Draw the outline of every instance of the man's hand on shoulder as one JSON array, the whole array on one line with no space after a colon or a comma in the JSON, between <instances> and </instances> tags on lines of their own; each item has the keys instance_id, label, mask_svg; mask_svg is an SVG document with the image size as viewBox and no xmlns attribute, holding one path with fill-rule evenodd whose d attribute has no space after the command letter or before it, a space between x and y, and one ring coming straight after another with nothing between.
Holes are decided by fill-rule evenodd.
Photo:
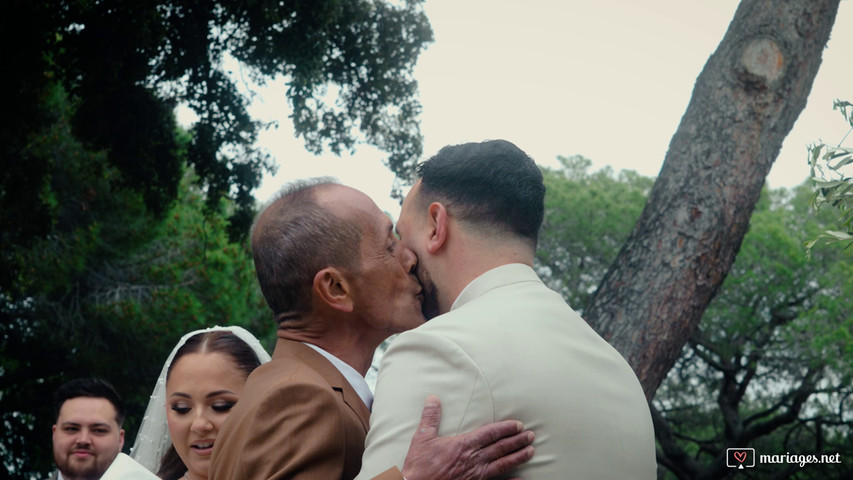
<instances>
[{"instance_id":1,"label":"man's hand on shoulder","mask_svg":"<svg viewBox=\"0 0 853 480\"><path fill-rule=\"evenodd\" d=\"M531 445L534 438L533 432L524 430L521 421L508 420L487 425L465 434L453 437L439 437L438 433L441 417L441 407L438 397L431 395L426 400L421 421L411 443L402 471L403 476L408 480L483 480L507 473L532 458L534 449Z\"/></svg>"}]
</instances>

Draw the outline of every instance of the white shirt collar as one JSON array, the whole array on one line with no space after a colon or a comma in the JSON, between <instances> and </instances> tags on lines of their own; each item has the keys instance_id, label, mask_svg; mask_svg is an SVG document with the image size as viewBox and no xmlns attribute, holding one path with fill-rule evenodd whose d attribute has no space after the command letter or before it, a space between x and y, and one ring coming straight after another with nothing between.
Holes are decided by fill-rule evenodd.
<instances>
[{"instance_id":1,"label":"white shirt collar","mask_svg":"<svg viewBox=\"0 0 853 480\"><path fill-rule=\"evenodd\" d=\"M350 384L369 410L372 410L373 395L364 377L355 370L354 368L318 346L308 343L302 342L306 345L310 347L322 355L332 363L340 372Z\"/></svg>"}]
</instances>

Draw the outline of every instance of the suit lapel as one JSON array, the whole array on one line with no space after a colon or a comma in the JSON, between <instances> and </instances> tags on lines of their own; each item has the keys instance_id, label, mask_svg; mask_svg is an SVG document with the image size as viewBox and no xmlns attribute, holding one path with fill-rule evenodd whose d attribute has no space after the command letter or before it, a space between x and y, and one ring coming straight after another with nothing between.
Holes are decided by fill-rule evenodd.
<instances>
[{"instance_id":1,"label":"suit lapel","mask_svg":"<svg viewBox=\"0 0 853 480\"><path fill-rule=\"evenodd\" d=\"M344 384L342 388L332 387L337 391L341 393L344 402L354 413L359 419L366 435L369 427L369 411L364 403L348 382L344 378Z\"/></svg>"}]
</instances>

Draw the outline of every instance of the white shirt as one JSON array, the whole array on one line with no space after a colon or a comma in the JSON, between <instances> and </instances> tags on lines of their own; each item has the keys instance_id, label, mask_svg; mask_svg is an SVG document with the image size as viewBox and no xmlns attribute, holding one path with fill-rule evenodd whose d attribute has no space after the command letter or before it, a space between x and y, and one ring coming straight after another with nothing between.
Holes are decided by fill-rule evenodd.
<instances>
[{"instance_id":1,"label":"white shirt","mask_svg":"<svg viewBox=\"0 0 853 480\"><path fill-rule=\"evenodd\" d=\"M373 395L364 377L360 374L351 366L328 352L313 344L302 342L306 345L310 347L322 355L334 365L350 384L369 410L372 410Z\"/></svg>"}]
</instances>

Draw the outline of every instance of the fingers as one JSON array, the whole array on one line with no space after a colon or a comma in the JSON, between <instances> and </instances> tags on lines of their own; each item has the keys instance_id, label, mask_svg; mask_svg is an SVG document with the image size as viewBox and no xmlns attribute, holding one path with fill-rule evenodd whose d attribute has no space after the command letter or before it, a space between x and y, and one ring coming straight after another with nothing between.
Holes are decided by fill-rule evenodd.
<instances>
[{"instance_id":1,"label":"fingers","mask_svg":"<svg viewBox=\"0 0 853 480\"><path fill-rule=\"evenodd\" d=\"M415 436L421 435L425 435L429 437L437 437L441 418L441 405L438 397L434 395L430 395L426 398L421 420L416 431Z\"/></svg>"},{"instance_id":2,"label":"fingers","mask_svg":"<svg viewBox=\"0 0 853 480\"><path fill-rule=\"evenodd\" d=\"M503 438L512 436L521 432L523 425L520 421L514 420L507 420L491 424L480 427L469 433L471 443L478 447L484 447L490 444L497 442Z\"/></svg>"},{"instance_id":3,"label":"fingers","mask_svg":"<svg viewBox=\"0 0 853 480\"><path fill-rule=\"evenodd\" d=\"M531 445L535 437L532 431L523 430L523 424L516 420L508 420L486 425L466 434L453 437L437 437L441 419L441 405L437 396L431 395L426 398L420 422L414 436L403 467L403 474L408 478L420 478L418 474L426 472L433 478L448 478L485 479L507 474L532 458L534 450ZM434 463L437 458L445 459L440 462L444 467L435 467Z\"/></svg>"},{"instance_id":4,"label":"fingers","mask_svg":"<svg viewBox=\"0 0 853 480\"><path fill-rule=\"evenodd\" d=\"M534 450L531 445L535 438L534 432L528 430L522 431L523 425L520 421L508 420L481 427L468 434L470 437L466 439L469 446L479 451L478 456L485 465L483 478L489 478L505 474L511 471L532 458Z\"/></svg>"},{"instance_id":5,"label":"fingers","mask_svg":"<svg viewBox=\"0 0 853 480\"><path fill-rule=\"evenodd\" d=\"M532 432L528 431L518 435L525 438L521 443L525 445L519 449L513 450L507 450L506 453L500 454L494 457L486 457L494 459L486 466L483 478L491 478L505 474L517 468L522 464L530 460L534 454L534 449L530 444L533 440L534 436ZM495 451L501 451L503 448L499 448Z\"/></svg>"},{"instance_id":6,"label":"fingers","mask_svg":"<svg viewBox=\"0 0 853 480\"><path fill-rule=\"evenodd\" d=\"M511 436L503 438L482 448L482 453L485 458L491 461L512 453L523 449L533 443L535 436L532 431L526 430Z\"/></svg>"}]
</instances>

